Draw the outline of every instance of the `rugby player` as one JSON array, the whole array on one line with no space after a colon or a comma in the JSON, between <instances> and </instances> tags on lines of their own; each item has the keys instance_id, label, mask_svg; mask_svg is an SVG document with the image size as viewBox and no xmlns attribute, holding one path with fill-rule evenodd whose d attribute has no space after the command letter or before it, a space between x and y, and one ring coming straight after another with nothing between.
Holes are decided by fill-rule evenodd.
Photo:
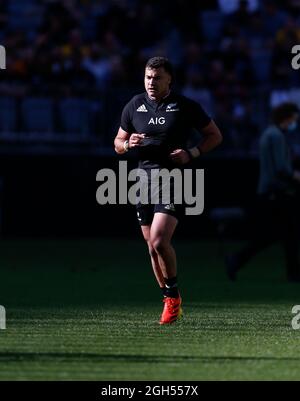
<instances>
[{"instance_id":1,"label":"rugby player","mask_svg":"<svg viewBox=\"0 0 300 401\"><path fill-rule=\"evenodd\" d=\"M168 59L161 57L153 57L147 63L145 69L144 83L146 92L133 97L125 107L122 113L120 128L114 141L115 150L119 155L135 148L139 151L139 167L148 172L154 169L166 168L170 170L186 164L192 160L212 150L222 142L222 136L214 121L210 118L199 104L181 95L175 93L171 88L174 76L172 66ZM171 242L180 214L180 205L174 204L173 197L170 203L159 202L155 204L137 204L137 214L142 233L148 247L154 274L163 294L164 307L160 320L160 324L169 324L177 320L182 314L181 304L182 300L178 289L176 255ZM203 138L197 146L187 149L187 142L192 129L196 129L203 134Z\"/></svg>"}]
</instances>

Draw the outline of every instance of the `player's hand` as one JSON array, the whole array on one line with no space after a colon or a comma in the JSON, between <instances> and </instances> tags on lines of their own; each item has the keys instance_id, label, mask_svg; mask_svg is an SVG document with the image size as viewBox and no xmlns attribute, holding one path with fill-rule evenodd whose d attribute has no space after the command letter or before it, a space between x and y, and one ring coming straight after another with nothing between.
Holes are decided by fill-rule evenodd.
<instances>
[{"instance_id":1,"label":"player's hand","mask_svg":"<svg viewBox=\"0 0 300 401\"><path fill-rule=\"evenodd\" d=\"M190 161L190 157L189 153L182 149L175 149L170 155L171 160L175 163L180 165L188 163Z\"/></svg>"},{"instance_id":2,"label":"player's hand","mask_svg":"<svg viewBox=\"0 0 300 401\"><path fill-rule=\"evenodd\" d=\"M141 145L144 138L145 138L145 134L134 133L130 136L129 141L129 148L132 148L137 147Z\"/></svg>"}]
</instances>

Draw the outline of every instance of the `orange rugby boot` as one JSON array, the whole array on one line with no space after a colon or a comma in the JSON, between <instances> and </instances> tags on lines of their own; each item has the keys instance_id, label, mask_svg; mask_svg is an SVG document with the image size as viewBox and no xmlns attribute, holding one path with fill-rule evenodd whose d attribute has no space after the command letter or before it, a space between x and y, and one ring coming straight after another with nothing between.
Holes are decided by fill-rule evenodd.
<instances>
[{"instance_id":1,"label":"orange rugby boot","mask_svg":"<svg viewBox=\"0 0 300 401\"><path fill-rule=\"evenodd\" d=\"M180 294L178 298L166 297L165 297L163 301L164 303L164 308L159 322L161 325L166 324L170 324L174 322L182 316L182 307L181 309L182 300Z\"/></svg>"}]
</instances>

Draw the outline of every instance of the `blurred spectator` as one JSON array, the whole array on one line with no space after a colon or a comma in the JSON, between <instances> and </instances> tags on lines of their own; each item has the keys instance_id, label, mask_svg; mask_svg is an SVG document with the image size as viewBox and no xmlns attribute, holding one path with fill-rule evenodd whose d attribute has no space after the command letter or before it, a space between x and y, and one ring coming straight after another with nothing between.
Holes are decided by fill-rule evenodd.
<instances>
[{"instance_id":1,"label":"blurred spectator","mask_svg":"<svg viewBox=\"0 0 300 401\"><path fill-rule=\"evenodd\" d=\"M249 144L239 142L238 129L244 124L244 131L251 131L247 112L250 98L255 102L256 93L262 93L268 103L271 93L271 105L278 104L290 89L300 87L300 73L291 68L291 46L300 42L299 13L300 0L268 0L261 2L254 0L224 0L202 1L192 0L187 3L183 0L176 0L171 4L154 0L50 0L44 1L30 0L30 7L24 9L22 0L11 2L0 0L0 38L7 51L7 70L2 71L0 78L0 94L39 93L43 95L85 92L109 90L122 90L125 86L134 87L138 77L142 78L145 60L154 55L168 56L175 68L177 89L204 104L209 112L225 119L224 124L228 129L231 146L247 148Z\"/></svg>"},{"instance_id":2,"label":"blurred spectator","mask_svg":"<svg viewBox=\"0 0 300 401\"><path fill-rule=\"evenodd\" d=\"M243 9L246 4L246 6L248 11L251 12L258 10L259 4L258 0L245 0L247 1L241 0L218 0L219 6L222 12L226 14L234 13L234 12L238 11L238 9L242 7ZM240 3L246 3L245 5Z\"/></svg>"},{"instance_id":3,"label":"blurred spectator","mask_svg":"<svg viewBox=\"0 0 300 401\"><path fill-rule=\"evenodd\" d=\"M101 47L95 43L92 46L91 51L89 56L85 58L83 62L83 66L89 73L93 75L96 81L97 87L101 89L105 88L111 78L111 60L106 57Z\"/></svg>"},{"instance_id":4,"label":"blurred spectator","mask_svg":"<svg viewBox=\"0 0 300 401\"><path fill-rule=\"evenodd\" d=\"M298 23L296 19L295 18L290 16L286 19L284 24L281 29L278 30L276 37L276 45L284 47L290 49L296 44L294 43L299 43L300 39L300 28Z\"/></svg>"},{"instance_id":5,"label":"blurred spectator","mask_svg":"<svg viewBox=\"0 0 300 401\"><path fill-rule=\"evenodd\" d=\"M282 0L280 1L279 2L280 6L286 10L289 14L297 18L300 16L300 1L298 0Z\"/></svg>"},{"instance_id":6,"label":"blurred spectator","mask_svg":"<svg viewBox=\"0 0 300 401\"><path fill-rule=\"evenodd\" d=\"M231 25L243 31L248 29L250 25L252 13L253 12L248 5L248 0L240 0L238 3L238 7L232 12L228 15L228 25Z\"/></svg>"},{"instance_id":7,"label":"blurred spectator","mask_svg":"<svg viewBox=\"0 0 300 401\"><path fill-rule=\"evenodd\" d=\"M264 22L264 26L266 33L269 37L273 39L277 32L283 25L284 24L287 17L287 13L281 8L280 9L276 1L270 0L268 0L263 2L262 17Z\"/></svg>"},{"instance_id":8,"label":"blurred spectator","mask_svg":"<svg viewBox=\"0 0 300 401\"><path fill-rule=\"evenodd\" d=\"M187 97L201 104L205 111L212 117L214 116L213 103L212 97L210 92L205 86L204 80L202 75L200 71L196 69L193 69L187 72L186 83L182 90L182 94Z\"/></svg>"},{"instance_id":9,"label":"blurred spectator","mask_svg":"<svg viewBox=\"0 0 300 401\"><path fill-rule=\"evenodd\" d=\"M75 13L72 13L73 9L71 7L72 2L70 3L65 1L63 2L56 1L48 3L44 12L43 21L39 31L41 36L38 39L40 45L50 46L61 45L67 42L70 31L76 27L77 27L78 21L76 21ZM66 7L67 3L69 6L68 8Z\"/></svg>"}]
</instances>

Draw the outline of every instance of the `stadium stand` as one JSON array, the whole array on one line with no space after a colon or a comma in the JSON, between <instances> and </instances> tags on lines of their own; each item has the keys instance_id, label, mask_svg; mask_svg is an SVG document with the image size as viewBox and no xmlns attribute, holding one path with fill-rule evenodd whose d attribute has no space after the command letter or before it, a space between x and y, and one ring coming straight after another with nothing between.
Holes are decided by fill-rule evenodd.
<instances>
[{"instance_id":1,"label":"stadium stand","mask_svg":"<svg viewBox=\"0 0 300 401\"><path fill-rule=\"evenodd\" d=\"M259 133L265 125L269 108L284 99L297 100L300 86L300 74L291 68L291 46L300 41L300 4L291 0L259 2L255 0L209 1L190 1L188 9L182 0L173 1L171 10L166 2L133 0L113 1L68 0L56 1L26 0L26 8L21 0L0 2L0 39L7 51L7 69L2 71L0 82L1 112L0 131L25 132L34 131L42 136L53 131L53 138L62 131L77 138L79 133L109 149L117 124L120 110L128 98L142 89L142 71L146 59L153 55L166 54L176 67L176 86L178 90L201 102L223 130L225 139L222 151L235 154L253 155ZM101 103L101 114L90 110L89 101ZM249 127L242 132L245 138L237 140L237 132L241 129L241 125ZM157 24L157 18L162 19L164 24Z\"/></svg>"}]
</instances>

